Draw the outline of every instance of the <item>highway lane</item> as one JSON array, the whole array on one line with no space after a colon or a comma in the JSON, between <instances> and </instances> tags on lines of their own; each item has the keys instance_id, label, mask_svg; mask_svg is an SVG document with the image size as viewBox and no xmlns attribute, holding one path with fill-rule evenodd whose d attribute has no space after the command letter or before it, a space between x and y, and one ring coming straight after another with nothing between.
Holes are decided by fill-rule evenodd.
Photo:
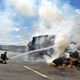
<instances>
[{"instance_id":1,"label":"highway lane","mask_svg":"<svg viewBox=\"0 0 80 80\"><path fill-rule=\"evenodd\" d=\"M30 62L32 63L28 62L22 63L18 62L20 63L12 62L7 63L9 64L0 64L0 80L80 80L80 71L75 69L63 69L62 71L58 69L54 68L52 68L48 67L46 63L42 62ZM26 66L32 69L31 71L30 69L23 67L25 66ZM48 77L40 76L43 75L47 76ZM37 72L37 73L35 72L36 70ZM37 74L38 72L40 74ZM33 70L35 71L32 71Z\"/></svg>"},{"instance_id":2,"label":"highway lane","mask_svg":"<svg viewBox=\"0 0 80 80\"><path fill-rule=\"evenodd\" d=\"M22 63L18 62L20 63L12 62L7 63L9 64L0 64L0 80L80 80L80 71L76 69L63 69L62 71L58 69L54 68L52 68L48 67L46 63L42 62L30 62L32 63L28 62ZM34 72L37 71L37 72L46 76L48 77L44 77ZM33 70L31 70L26 68L23 66L27 66ZM34 70L36 71L31 71Z\"/></svg>"},{"instance_id":3,"label":"highway lane","mask_svg":"<svg viewBox=\"0 0 80 80\"><path fill-rule=\"evenodd\" d=\"M27 66L34 70L35 70L47 76L49 78L47 79L54 80L80 80L80 70L78 70L75 68L73 68L61 69L50 67L45 63L43 62L38 62L34 63L28 63L24 65Z\"/></svg>"},{"instance_id":4,"label":"highway lane","mask_svg":"<svg viewBox=\"0 0 80 80\"><path fill-rule=\"evenodd\" d=\"M22 57L15 58L17 59L9 60L8 64L0 64L0 80L80 80L80 71L74 68L70 69L64 69L61 71L60 69L54 68L49 67L45 62L25 62L24 59L25 56L20 56ZM23 54L22 53L8 52L8 56L11 57L13 57L19 54ZM46 76L48 77L44 77L40 75L38 75L41 74ZM25 66L29 67L30 68L26 68ZM38 74L36 73L40 73Z\"/></svg>"},{"instance_id":5,"label":"highway lane","mask_svg":"<svg viewBox=\"0 0 80 80\"><path fill-rule=\"evenodd\" d=\"M33 72L25 68L24 69L24 64L18 63L19 64L12 63L14 64L10 63L11 64L7 63L9 64L0 64L0 80L50 80L48 79Z\"/></svg>"}]
</instances>

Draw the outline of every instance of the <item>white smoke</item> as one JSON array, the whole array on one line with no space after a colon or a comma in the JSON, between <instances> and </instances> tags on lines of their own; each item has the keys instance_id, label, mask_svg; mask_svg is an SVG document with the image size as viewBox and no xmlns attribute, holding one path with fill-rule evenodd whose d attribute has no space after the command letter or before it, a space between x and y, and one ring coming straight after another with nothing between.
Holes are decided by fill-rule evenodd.
<instances>
[{"instance_id":1,"label":"white smoke","mask_svg":"<svg viewBox=\"0 0 80 80\"><path fill-rule=\"evenodd\" d=\"M65 4L60 7L59 4L61 4L60 0L40 0L39 7L40 8L36 8L35 3L34 5L35 1L36 0L9 0L16 8L19 11L24 15L29 16L33 16L37 14L39 16L38 21L35 26L34 29L35 27L34 34L33 32L32 36L41 35L46 35L46 34L50 35L54 35L55 34L56 36L55 43L54 47L55 45L55 58L53 54L51 58L52 60L49 60L50 61L54 60L56 58L60 56L63 56L65 49L67 49L69 46L69 44L71 40L75 40L79 39L80 33L80 17L79 13L80 15L80 10L76 10L68 3L63 3ZM47 60L48 60L48 56L46 59Z\"/></svg>"},{"instance_id":2,"label":"white smoke","mask_svg":"<svg viewBox=\"0 0 80 80\"><path fill-rule=\"evenodd\" d=\"M35 16L37 12L36 11L37 9L35 8L37 8L34 2L36 1L34 0L9 0L10 3L14 6L16 10L20 12L22 14L26 16Z\"/></svg>"},{"instance_id":3,"label":"white smoke","mask_svg":"<svg viewBox=\"0 0 80 80\"><path fill-rule=\"evenodd\" d=\"M61 1L60 3L59 0L56 1L58 1L58 4L57 3L57 2L54 1L53 3L52 0L41 0L41 3L39 7L39 14L40 18L38 24L38 28L36 28L36 32L35 30L34 35L40 35L53 34L53 35L55 34L56 35L55 46L54 44L55 48L55 54L50 57L52 58L46 57L44 55L45 60L48 62L49 62L55 59L56 58L57 58L64 55L65 50L69 48L69 44L71 40L77 40L75 39L79 38L80 34L79 27L80 29L80 19L79 10L76 11L73 7L68 4L70 3L67 3L63 5L62 6L63 9L61 10L58 5L59 3L60 5ZM67 10L68 11L67 14L63 13ZM70 13L70 10L74 11L73 13Z\"/></svg>"},{"instance_id":4,"label":"white smoke","mask_svg":"<svg viewBox=\"0 0 80 80\"><path fill-rule=\"evenodd\" d=\"M35 29L32 34L32 36L49 34L56 34L56 35L60 33L61 35L61 33L67 35L68 37L72 36L72 34L77 32L78 30L78 34L79 33L78 29L79 31L80 19L79 21L80 17L80 14L79 16L80 10L78 9L75 10L68 2L67 4L67 2L62 5L61 4L63 3L59 0L38 0L40 1L34 0L8 0L15 8L15 9L21 13L26 16L33 16L38 15L39 17L38 16L38 20L35 25L34 23L34 26L36 26L32 28L36 28ZM59 4L60 5L62 6L60 8ZM39 2L39 4L36 3ZM76 30L75 32L73 31ZM77 19L78 17L78 21Z\"/></svg>"},{"instance_id":5,"label":"white smoke","mask_svg":"<svg viewBox=\"0 0 80 80\"><path fill-rule=\"evenodd\" d=\"M67 33L71 32L72 28L72 27L76 25L74 17L74 15L72 16L66 16L68 15L64 14L64 11L60 9L58 5L55 1L53 3L52 0L41 0L41 2L39 8L39 17L40 15L39 21L37 27L38 27L34 33L34 35L39 34L37 35L45 34L43 35L48 34L56 34L60 32L61 33L62 31L62 33L66 32ZM62 6L62 7L66 5L67 3ZM68 6L69 5L65 6L68 7ZM58 1L60 0L56 0Z\"/></svg>"},{"instance_id":6,"label":"white smoke","mask_svg":"<svg viewBox=\"0 0 80 80\"><path fill-rule=\"evenodd\" d=\"M54 3L54 6L52 2L47 0L43 0L41 3L40 7L39 8L39 15L42 19L43 18L47 20L51 20L57 22L55 21L59 21L63 18L63 14L62 13Z\"/></svg>"}]
</instances>

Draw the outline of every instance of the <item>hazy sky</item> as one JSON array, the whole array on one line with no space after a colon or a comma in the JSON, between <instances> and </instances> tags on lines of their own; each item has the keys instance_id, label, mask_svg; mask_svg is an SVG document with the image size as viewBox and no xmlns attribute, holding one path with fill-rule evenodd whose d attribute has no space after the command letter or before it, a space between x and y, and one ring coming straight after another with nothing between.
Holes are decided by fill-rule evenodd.
<instances>
[{"instance_id":1,"label":"hazy sky","mask_svg":"<svg viewBox=\"0 0 80 80\"><path fill-rule=\"evenodd\" d=\"M75 16L75 14L78 14L80 17L80 0L0 0L0 44L12 44L23 45L27 45L27 42L31 40L32 36L37 35L43 34L44 35L45 33L48 34L48 29L51 29L51 24L62 20L63 15L65 15L64 18L65 19L66 17L65 16L69 17L71 16ZM48 20L52 20L49 23L48 22ZM49 10L50 12L50 13L48 12ZM56 15L56 16L53 15L57 14ZM47 28L44 27L46 26ZM51 16L52 14L52 18ZM46 21L47 23L45 23ZM45 19L45 22L44 21Z\"/></svg>"}]
</instances>

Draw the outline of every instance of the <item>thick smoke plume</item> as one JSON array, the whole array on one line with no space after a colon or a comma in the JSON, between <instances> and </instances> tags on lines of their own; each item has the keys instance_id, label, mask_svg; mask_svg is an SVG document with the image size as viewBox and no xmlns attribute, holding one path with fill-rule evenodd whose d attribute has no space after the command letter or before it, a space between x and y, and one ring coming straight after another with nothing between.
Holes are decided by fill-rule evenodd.
<instances>
[{"instance_id":1,"label":"thick smoke plume","mask_svg":"<svg viewBox=\"0 0 80 80\"><path fill-rule=\"evenodd\" d=\"M79 25L80 20L77 20L78 16L80 19L80 15L76 13L75 12L75 11L74 8L72 7L68 4L67 3L62 6L62 10L60 9L58 4L60 4L62 3L58 1L60 0L55 1L57 0L53 0L53 3L52 0L41 0L41 4L39 8L39 12L40 20L39 18L38 28L35 32L34 35L40 35L51 34L55 34L56 36L55 42L54 47L55 45L55 51L54 55L50 56L52 57L44 56L44 57L46 61L50 63L51 62L55 59L64 55L65 50L69 48L70 41L74 40L75 41L76 41L80 34L77 34L80 32L77 32L79 28L80 23ZM67 10L66 9L68 10L73 9L70 11L74 11L73 13L70 13L69 11L67 12L68 14L63 13ZM68 15L69 14L71 15Z\"/></svg>"},{"instance_id":2,"label":"thick smoke plume","mask_svg":"<svg viewBox=\"0 0 80 80\"><path fill-rule=\"evenodd\" d=\"M68 3L67 2L63 4L61 4L63 3L59 1L61 0L38 0L40 1L39 4L38 8L36 8L36 6L34 4L34 0L33 1L31 0L10 0L10 1L16 8L18 10L24 15L28 16L32 15L30 16L36 15L36 9L39 9L37 11L37 15L39 16L38 19L38 23L37 21L36 25L34 25L35 30L33 32L32 36L47 35L45 34L51 35L55 35L56 37L54 47L55 47L55 51L54 55L50 56L52 57L44 56L44 57L47 62L50 62L56 58L57 58L64 55L65 50L69 48L70 41L74 40L75 41L79 41L80 32L79 28L80 30L80 10L77 10Z\"/></svg>"},{"instance_id":3,"label":"thick smoke plume","mask_svg":"<svg viewBox=\"0 0 80 80\"><path fill-rule=\"evenodd\" d=\"M36 8L37 8L34 3L36 1L34 0L9 0L10 3L14 6L16 10L20 12L22 14L26 16L35 16L37 12L36 13Z\"/></svg>"}]
</instances>

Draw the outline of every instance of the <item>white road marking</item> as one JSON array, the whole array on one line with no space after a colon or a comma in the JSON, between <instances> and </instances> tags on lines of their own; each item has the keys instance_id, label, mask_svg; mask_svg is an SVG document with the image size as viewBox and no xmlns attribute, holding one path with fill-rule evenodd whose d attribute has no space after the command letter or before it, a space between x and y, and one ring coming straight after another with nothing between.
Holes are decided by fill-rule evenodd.
<instances>
[{"instance_id":1,"label":"white road marking","mask_svg":"<svg viewBox=\"0 0 80 80\"><path fill-rule=\"evenodd\" d=\"M41 76L45 78L47 78L49 77L45 75L31 68L27 66L24 66L25 68Z\"/></svg>"}]
</instances>

